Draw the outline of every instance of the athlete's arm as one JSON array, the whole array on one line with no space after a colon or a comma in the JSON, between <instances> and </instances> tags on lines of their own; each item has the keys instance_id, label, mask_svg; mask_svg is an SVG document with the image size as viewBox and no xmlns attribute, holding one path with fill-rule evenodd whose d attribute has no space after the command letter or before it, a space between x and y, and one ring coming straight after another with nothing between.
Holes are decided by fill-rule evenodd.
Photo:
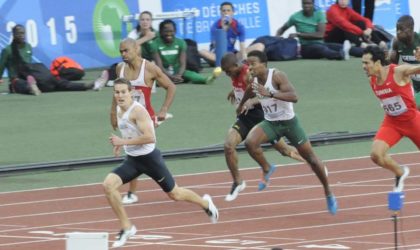
<instances>
[{"instance_id":1,"label":"athlete's arm","mask_svg":"<svg viewBox=\"0 0 420 250\"><path fill-rule=\"evenodd\" d=\"M420 74L420 64L412 65L414 64L403 64L396 67L395 66L394 73L394 79L398 85L403 86L407 84L411 83L411 81L410 76L414 74Z\"/></svg>"},{"instance_id":2,"label":"athlete's arm","mask_svg":"<svg viewBox=\"0 0 420 250\"><path fill-rule=\"evenodd\" d=\"M397 38L395 37L392 42L392 47L389 53L389 59L391 63L398 64L400 55L399 56L398 50L398 46L399 42Z\"/></svg>"},{"instance_id":3,"label":"athlete's arm","mask_svg":"<svg viewBox=\"0 0 420 250\"><path fill-rule=\"evenodd\" d=\"M117 79L120 75L121 70L123 63L123 62L122 62L118 63L118 64L116 68L116 71Z\"/></svg>"},{"instance_id":4,"label":"athlete's arm","mask_svg":"<svg viewBox=\"0 0 420 250\"><path fill-rule=\"evenodd\" d=\"M227 96L227 100L232 104L236 103L235 102L235 97L234 92L232 89L228 94Z\"/></svg>"},{"instance_id":5,"label":"athlete's arm","mask_svg":"<svg viewBox=\"0 0 420 250\"><path fill-rule=\"evenodd\" d=\"M154 80L156 80L158 85L166 90L166 94L165 99L162 105L160 110L157 115L158 120L164 120L166 116L166 114L170 107L173 101L175 94L176 89L176 85L171 81L167 75L163 73L161 69L155 65L151 63L146 64L148 65L152 74L156 76Z\"/></svg>"},{"instance_id":6,"label":"athlete's arm","mask_svg":"<svg viewBox=\"0 0 420 250\"><path fill-rule=\"evenodd\" d=\"M132 111L129 119L136 124L142 135L133 138L125 139L120 137L113 134L109 137L111 144L115 147L126 145L141 145L151 143L155 143L156 140L154 135L153 124L149 115L146 109L141 107L135 107Z\"/></svg>"},{"instance_id":7,"label":"athlete's arm","mask_svg":"<svg viewBox=\"0 0 420 250\"><path fill-rule=\"evenodd\" d=\"M237 114L239 114L243 112L243 106L245 102L249 99L253 97L255 97L255 93L253 91L251 83L252 82L252 78L249 72L244 77L246 78L245 84L246 82L247 86L247 87L244 93L244 95L242 99L238 105L237 110L236 109Z\"/></svg>"},{"instance_id":8,"label":"athlete's arm","mask_svg":"<svg viewBox=\"0 0 420 250\"><path fill-rule=\"evenodd\" d=\"M289 102L294 102L294 103L298 101L298 99L297 95L293 86L289 81L286 74L280 71L275 70L273 76L272 81L273 87L279 91L273 93L273 98ZM269 93L263 94L266 96L270 96L271 94L267 91L265 91Z\"/></svg>"}]
</instances>

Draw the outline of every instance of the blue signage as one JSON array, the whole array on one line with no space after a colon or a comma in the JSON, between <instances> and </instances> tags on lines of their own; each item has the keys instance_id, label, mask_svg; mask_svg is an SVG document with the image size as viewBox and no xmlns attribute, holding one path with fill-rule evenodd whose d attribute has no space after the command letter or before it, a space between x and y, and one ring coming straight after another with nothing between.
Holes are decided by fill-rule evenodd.
<instances>
[{"instance_id":1,"label":"blue signage","mask_svg":"<svg viewBox=\"0 0 420 250\"><path fill-rule=\"evenodd\" d=\"M105 67L120 60L118 48L120 40L135 26L136 22L122 22L120 17L138 13L140 8L139 1L115 0L100 0L90 1L76 0L72 1L64 0L0 0L0 50L11 43L11 30L14 25L21 24L26 28L26 41L32 45L34 52L34 60L42 62L48 66L54 58L65 55L71 57L86 68ZM195 11L198 15L194 18L176 19L178 36L191 38L200 43L210 43L210 26L220 18L220 3L213 0L185 0L181 1L167 0L155 0L160 2L161 12L184 11ZM232 0L235 10L235 17L246 27L246 39L254 39L260 36L270 34L269 14L267 4L271 1L263 0ZM390 33L395 34L395 25L398 18L402 15L410 13L408 0L375 0L374 23L384 26ZM326 11L336 0L315 0L315 5ZM275 10L270 12L271 15L275 14Z\"/></svg>"},{"instance_id":2,"label":"blue signage","mask_svg":"<svg viewBox=\"0 0 420 250\"><path fill-rule=\"evenodd\" d=\"M12 0L2 0L0 7L2 15L0 19L0 49L11 43L11 30L14 25L21 24L26 28L26 41L33 46L34 61L40 61L48 66L55 57L66 55L77 61L85 68L102 67L109 65L119 60L120 55L118 49L121 38L122 27L121 16L138 12L138 6L137 1L111 0L87 1L43 0L20 1Z\"/></svg>"},{"instance_id":3,"label":"blue signage","mask_svg":"<svg viewBox=\"0 0 420 250\"><path fill-rule=\"evenodd\" d=\"M173 20L177 22L177 35L181 37L187 37L195 39L199 43L210 43L210 31L212 24L220 18L220 6L213 0L202 0L198 1L194 0L175 1L171 0L162 0L162 12L177 11L194 11L198 14L194 19L192 18L187 19L185 23L181 20ZM245 26L246 30L246 39L250 39L269 34L270 32L266 0L235 0L230 2L233 3L235 12L235 18Z\"/></svg>"}]
</instances>

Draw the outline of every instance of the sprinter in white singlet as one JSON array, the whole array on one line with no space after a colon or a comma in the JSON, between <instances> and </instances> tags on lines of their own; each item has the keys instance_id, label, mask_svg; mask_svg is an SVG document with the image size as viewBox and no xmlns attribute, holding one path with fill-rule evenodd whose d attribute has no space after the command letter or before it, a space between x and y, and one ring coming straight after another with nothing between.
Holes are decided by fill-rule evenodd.
<instances>
[{"instance_id":1,"label":"sprinter in white singlet","mask_svg":"<svg viewBox=\"0 0 420 250\"><path fill-rule=\"evenodd\" d=\"M159 122L165 120L168 114L169 107L171 106L175 93L176 86L172 82L156 65L142 58L139 52L140 48L134 39L126 38L120 44L120 52L123 62L119 63L116 69L116 73L120 78L124 78L129 80L134 88L133 95L134 99L145 107L154 122L154 125L157 126ZM166 90L166 96L161 108L156 116L151 103L151 91L155 80L159 86ZM138 201L138 197L135 193L137 189L137 182L135 179L129 183L129 189L127 193L123 198L123 204L130 204Z\"/></svg>"},{"instance_id":2,"label":"sprinter in white singlet","mask_svg":"<svg viewBox=\"0 0 420 250\"><path fill-rule=\"evenodd\" d=\"M293 109L293 105L298 99L294 87L289 81L285 73L272 69L267 69L267 57L265 53L258 51L253 51L248 54L249 71L254 79L251 91L253 90L256 96L255 98L242 101L243 107L251 107L259 102L263 109L265 119L251 130L245 141L246 148L255 161L262 167L264 173L261 181L258 186L263 189L268 185L270 177L276 168L267 162L260 144L285 136L293 146L295 146L301 156L305 159L319 179L323 186L329 212L334 215L337 211L337 204L336 199L330 189L326 172L326 169L320 159L315 155L310 142L304 131L300 125Z\"/></svg>"},{"instance_id":3,"label":"sprinter in white singlet","mask_svg":"<svg viewBox=\"0 0 420 250\"><path fill-rule=\"evenodd\" d=\"M155 146L156 140L154 126L149 114L143 106L134 101L132 94L132 88L129 81L123 78L119 78L114 81L114 93L113 104L111 110L111 124L114 129L118 128L121 133L121 138L113 133L109 138L110 142L113 146L114 155L118 156L121 147L124 147L126 156L122 164L107 175L103 183L104 190L107 199L110 205L120 222L121 228L118 238L113 244L113 247L120 247L124 245L129 238L136 234L136 227L131 223L121 202L121 195L119 191L119 187L143 174L145 174L152 178L170 198L176 201L185 201L193 203L203 208L209 217L212 223L216 223L218 219L218 211L210 196L206 194L201 198L199 195L191 190L177 186L173 177L167 167L160 152Z\"/></svg>"}]
</instances>

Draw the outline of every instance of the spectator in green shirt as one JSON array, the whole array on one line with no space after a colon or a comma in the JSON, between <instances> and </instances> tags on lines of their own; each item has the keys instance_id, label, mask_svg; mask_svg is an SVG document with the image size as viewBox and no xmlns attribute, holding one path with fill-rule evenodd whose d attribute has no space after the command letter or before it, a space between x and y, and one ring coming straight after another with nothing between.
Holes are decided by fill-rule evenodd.
<instances>
[{"instance_id":1,"label":"spectator in green shirt","mask_svg":"<svg viewBox=\"0 0 420 250\"><path fill-rule=\"evenodd\" d=\"M320 10L314 10L314 0L302 0L302 10L299 11L293 14L289 19L277 32L277 36L282 36L285 31L294 25L296 32L289 35L289 37L299 39L301 46L301 57L305 59L319 59L323 58L339 60L347 59L349 58L350 44L348 41L343 45L338 43L325 43L323 39L324 37L326 22L325 14Z\"/></svg>"},{"instance_id":2,"label":"spectator in green shirt","mask_svg":"<svg viewBox=\"0 0 420 250\"><path fill-rule=\"evenodd\" d=\"M182 39L175 37L176 29L176 25L171 19L166 19L159 24L159 32L160 36L155 39L152 45L152 51L154 60L158 67L160 67L165 74L176 84L189 82L190 81L195 84L207 84L212 82L219 75L215 74L206 77L194 71L186 70L186 52L187 46L186 42Z\"/></svg>"},{"instance_id":3,"label":"spectator in green shirt","mask_svg":"<svg viewBox=\"0 0 420 250\"><path fill-rule=\"evenodd\" d=\"M0 76L2 76L6 68L7 70L10 83L9 85L9 89L11 93L15 93L28 94L38 95L41 93L36 83L35 79L31 76L26 77L26 79L19 78L18 73L18 67L23 63L32 63L32 49L31 45L25 42L25 28L21 25L17 25L12 28L13 39L12 43L4 48L1 53L0 62ZM3 82L0 78L0 83Z\"/></svg>"},{"instance_id":4,"label":"spectator in green shirt","mask_svg":"<svg viewBox=\"0 0 420 250\"><path fill-rule=\"evenodd\" d=\"M53 76L48 68L41 63L34 63L32 60L32 48L30 44L26 43L25 38L25 28L21 25L17 25L12 29L13 39L12 43L2 50L0 61L0 74L3 75L4 69L7 69L10 82L9 89L11 93L15 93L39 95L41 92L62 91L84 91L92 88L94 84L88 84L77 82L71 82L65 79L58 79Z\"/></svg>"}]
</instances>

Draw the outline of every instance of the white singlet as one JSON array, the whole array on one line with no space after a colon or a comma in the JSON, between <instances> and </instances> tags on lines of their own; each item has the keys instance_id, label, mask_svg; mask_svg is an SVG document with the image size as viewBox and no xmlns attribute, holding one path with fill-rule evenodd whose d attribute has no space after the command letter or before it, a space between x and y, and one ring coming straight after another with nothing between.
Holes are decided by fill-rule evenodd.
<instances>
[{"instance_id":1,"label":"white singlet","mask_svg":"<svg viewBox=\"0 0 420 250\"><path fill-rule=\"evenodd\" d=\"M289 120L293 118L295 115L292 102L288 102L264 96L260 96L259 99L264 112L264 118L269 121ZM273 74L275 69L271 68L268 73L267 80L264 86L267 90L275 92L279 92L279 90L275 89L272 84L272 80Z\"/></svg>"},{"instance_id":2,"label":"white singlet","mask_svg":"<svg viewBox=\"0 0 420 250\"><path fill-rule=\"evenodd\" d=\"M141 104L146 107L149 105L147 103L148 97L150 101L151 88L145 83L145 77L144 79L145 74L145 70L146 60L144 59L143 58L141 68L138 77L134 80L130 80L131 85L135 88L136 92L135 90L133 94L133 99ZM126 63L123 63L119 76L121 78L125 78L124 74Z\"/></svg>"},{"instance_id":3,"label":"white singlet","mask_svg":"<svg viewBox=\"0 0 420 250\"><path fill-rule=\"evenodd\" d=\"M143 106L138 103L134 101L132 105L127 109L125 113L121 114L122 112L121 107L117 106L118 127L121 133L123 139L129 139L140 136L142 133L138 128L136 124L129 120L130 113L134 108L138 106L146 112L147 112ZM150 144L136 145L124 145L124 149L126 154L132 156L146 155L151 152L155 149L155 143L148 143ZM152 119L150 121L153 128L153 134L154 132L154 128Z\"/></svg>"}]
</instances>

